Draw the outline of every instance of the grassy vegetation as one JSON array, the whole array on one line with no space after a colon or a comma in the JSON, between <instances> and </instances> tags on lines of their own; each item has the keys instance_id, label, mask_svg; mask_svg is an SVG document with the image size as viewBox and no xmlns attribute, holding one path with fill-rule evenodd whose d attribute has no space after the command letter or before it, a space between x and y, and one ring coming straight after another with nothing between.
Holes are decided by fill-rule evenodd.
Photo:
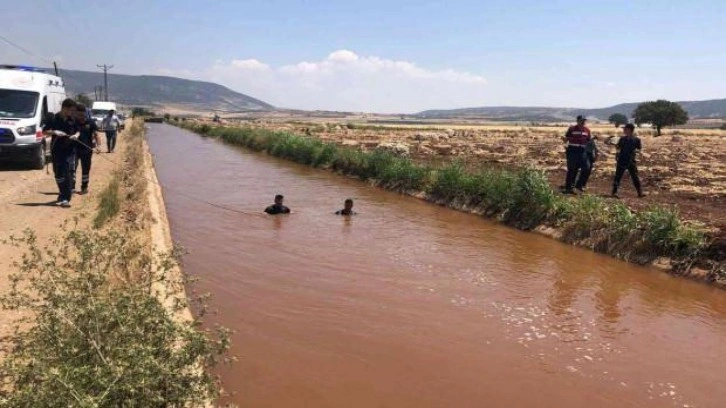
<instances>
[{"instance_id":1,"label":"grassy vegetation","mask_svg":"<svg viewBox=\"0 0 726 408\"><path fill-rule=\"evenodd\" d=\"M156 289L161 281L169 287L181 287L182 283L169 285L176 275L169 273L175 262L172 256L153 257L146 255L146 248L123 232L99 230L87 231L73 230L64 236L56 238L45 248L38 244L36 236L29 232L12 242L28 250L16 272L10 275L11 289L0 298L2 307L20 317L11 335L3 338L4 359L0 366L3 385L0 389L0 407L200 407L218 395L219 383L209 371L228 348L228 335L225 331L207 332L200 330L198 321L182 321L174 315L188 304L182 291L167 291L162 299ZM173 305L172 311L165 305Z\"/></svg>"},{"instance_id":2,"label":"grassy vegetation","mask_svg":"<svg viewBox=\"0 0 726 408\"><path fill-rule=\"evenodd\" d=\"M370 181L382 187L408 193L425 192L429 199L448 206L480 211L505 223L524 230L543 225L556 227L564 231L564 240L633 261L645 262L661 256L679 258L696 256L705 246L706 236L700 227L681 222L677 209L654 207L635 214L620 202L591 195L574 198L563 196L552 190L544 172L529 168L514 170L484 168L476 172L468 171L462 163L454 162L437 168L416 164L409 159L383 151L366 152L323 142L314 138L250 127L227 127L187 122L181 126L207 137L214 137L234 145L239 145L304 164L329 169Z\"/></svg>"},{"instance_id":3,"label":"grassy vegetation","mask_svg":"<svg viewBox=\"0 0 726 408\"><path fill-rule=\"evenodd\" d=\"M98 229L102 227L119 212L120 206L119 188L120 184L117 174L113 174L111 181L101 193L97 213L93 221L93 226Z\"/></svg>"},{"instance_id":4,"label":"grassy vegetation","mask_svg":"<svg viewBox=\"0 0 726 408\"><path fill-rule=\"evenodd\" d=\"M142 217L146 214L145 208L139 204L144 200L147 184L144 174L143 129L143 123L140 119L133 123L128 132L124 133L123 167L116 170L106 188L101 192L96 215L93 221L94 228L98 229L103 227L120 212L124 213L126 221L133 221Z\"/></svg>"}]
</instances>

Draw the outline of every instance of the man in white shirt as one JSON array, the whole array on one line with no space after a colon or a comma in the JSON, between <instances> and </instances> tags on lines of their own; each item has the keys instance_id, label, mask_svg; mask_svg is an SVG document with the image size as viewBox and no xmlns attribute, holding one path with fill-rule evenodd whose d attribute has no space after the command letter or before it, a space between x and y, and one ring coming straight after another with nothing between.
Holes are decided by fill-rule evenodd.
<instances>
[{"instance_id":1,"label":"man in white shirt","mask_svg":"<svg viewBox=\"0 0 726 408\"><path fill-rule=\"evenodd\" d=\"M116 143L117 132L120 122L118 118L115 114L115 110L110 110L107 116L103 119L102 124L102 129L105 133L107 145L107 152L111 154L114 150Z\"/></svg>"}]
</instances>

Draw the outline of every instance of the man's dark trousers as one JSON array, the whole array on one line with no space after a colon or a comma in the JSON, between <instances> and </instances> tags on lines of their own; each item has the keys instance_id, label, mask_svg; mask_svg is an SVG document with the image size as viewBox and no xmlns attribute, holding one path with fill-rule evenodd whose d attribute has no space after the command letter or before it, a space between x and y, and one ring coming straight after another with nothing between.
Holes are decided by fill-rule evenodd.
<instances>
[{"instance_id":1,"label":"man's dark trousers","mask_svg":"<svg viewBox=\"0 0 726 408\"><path fill-rule=\"evenodd\" d=\"M53 166L55 178L60 192L58 201L71 201L75 166L75 156L72 152L71 154L59 155L53 155Z\"/></svg>"},{"instance_id":2,"label":"man's dark trousers","mask_svg":"<svg viewBox=\"0 0 726 408\"><path fill-rule=\"evenodd\" d=\"M83 149L79 149L76 154L75 164L74 171L74 179L73 186L75 189L75 176L80 161L82 175L81 182L81 189L85 191L88 187L90 177L90 173L92 162L92 157L93 153L91 150Z\"/></svg>"},{"instance_id":3,"label":"man's dark trousers","mask_svg":"<svg viewBox=\"0 0 726 408\"><path fill-rule=\"evenodd\" d=\"M626 163L617 163L616 171L614 179L613 190L612 194L617 194L620 184L626 170L628 171L632 180L638 195L642 195L641 184L639 178L637 166L634 160Z\"/></svg>"},{"instance_id":4,"label":"man's dark trousers","mask_svg":"<svg viewBox=\"0 0 726 408\"><path fill-rule=\"evenodd\" d=\"M115 131L107 130L106 132L105 130L105 135L107 144L107 148L108 152L113 152L115 148L116 145L117 131Z\"/></svg>"},{"instance_id":5,"label":"man's dark trousers","mask_svg":"<svg viewBox=\"0 0 726 408\"><path fill-rule=\"evenodd\" d=\"M566 150L567 167L567 171L565 187L566 191L571 192L579 171L580 173L581 171L580 180L584 179L589 169L585 148L576 146L568 146ZM578 188L582 187L581 183L578 183Z\"/></svg>"}]
</instances>

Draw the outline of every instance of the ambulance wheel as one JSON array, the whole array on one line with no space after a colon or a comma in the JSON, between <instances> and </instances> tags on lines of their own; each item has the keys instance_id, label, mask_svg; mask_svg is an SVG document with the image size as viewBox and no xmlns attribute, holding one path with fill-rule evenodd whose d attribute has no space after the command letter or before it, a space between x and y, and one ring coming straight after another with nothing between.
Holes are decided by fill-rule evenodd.
<instances>
[{"instance_id":1,"label":"ambulance wheel","mask_svg":"<svg viewBox=\"0 0 726 408\"><path fill-rule=\"evenodd\" d=\"M33 169L42 170L46 163L46 147L40 143L33 153L32 164Z\"/></svg>"}]
</instances>

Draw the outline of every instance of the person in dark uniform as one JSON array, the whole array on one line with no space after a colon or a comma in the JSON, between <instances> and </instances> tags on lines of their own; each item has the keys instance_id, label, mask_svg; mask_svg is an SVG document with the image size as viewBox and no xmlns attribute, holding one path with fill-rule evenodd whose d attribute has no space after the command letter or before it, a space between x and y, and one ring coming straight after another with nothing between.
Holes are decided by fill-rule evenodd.
<instances>
[{"instance_id":1,"label":"person in dark uniform","mask_svg":"<svg viewBox=\"0 0 726 408\"><path fill-rule=\"evenodd\" d=\"M75 120L76 103L71 99L65 99L62 103L61 112L57 113L49 120L44 129L44 133L51 135L51 151L54 173L59 190L59 195L57 205L66 208L71 206L73 174L75 167L75 141L78 137L78 133L77 124Z\"/></svg>"},{"instance_id":2,"label":"person in dark uniform","mask_svg":"<svg viewBox=\"0 0 726 408\"><path fill-rule=\"evenodd\" d=\"M264 211L268 214L274 215L279 214L290 214L290 209L282 204L284 199L283 195L277 194L274 199L274 204L267 207Z\"/></svg>"},{"instance_id":3,"label":"person in dark uniform","mask_svg":"<svg viewBox=\"0 0 726 408\"><path fill-rule=\"evenodd\" d=\"M586 118L581 115L577 117L577 125L569 127L564 138L568 144L566 149L567 171L565 186L563 194L574 194L573 187L581 191L585 191L582 183L589 178L589 170L586 153L586 145L591 139L591 131L585 126ZM574 183L577 179L577 184ZM578 173L580 174L579 180Z\"/></svg>"},{"instance_id":4,"label":"person in dark uniform","mask_svg":"<svg viewBox=\"0 0 726 408\"><path fill-rule=\"evenodd\" d=\"M344 201L344 208L335 212L336 215L349 216L356 215L357 213L356 212L352 210L353 206L353 200L349 198Z\"/></svg>"},{"instance_id":5,"label":"person in dark uniform","mask_svg":"<svg viewBox=\"0 0 726 408\"><path fill-rule=\"evenodd\" d=\"M632 124L626 124L623 128L624 135L619 140L617 144L616 167L612 193L612 197L619 198L617 192L624 173L627 170L633 182L635 188L639 197L644 197L638 173L636 161L636 155L642 148L641 141L634 133L635 126Z\"/></svg>"},{"instance_id":6,"label":"person in dark uniform","mask_svg":"<svg viewBox=\"0 0 726 408\"><path fill-rule=\"evenodd\" d=\"M75 190L76 173L80 164L82 174L81 179L81 189L80 194L87 194L90 177L90 173L92 161L93 149L96 149L99 143L99 138L97 133L99 129L94 121L89 121L87 115L87 109L83 104L78 104L76 108L76 119L79 129L79 137L76 146L76 155L74 171L73 186Z\"/></svg>"},{"instance_id":7,"label":"person in dark uniform","mask_svg":"<svg viewBox=\"0 0 726 408\"><path fill-rule=\"evenodd\" d=\"M587 170L581 172L577 181L575 184L576 188L583 192L586 190L588 181L594 170L594 166L599 156L599 151L598 147L594 138L591 138L589 142L585 145L585 150Z\"/></svg>"}]
</instances>

